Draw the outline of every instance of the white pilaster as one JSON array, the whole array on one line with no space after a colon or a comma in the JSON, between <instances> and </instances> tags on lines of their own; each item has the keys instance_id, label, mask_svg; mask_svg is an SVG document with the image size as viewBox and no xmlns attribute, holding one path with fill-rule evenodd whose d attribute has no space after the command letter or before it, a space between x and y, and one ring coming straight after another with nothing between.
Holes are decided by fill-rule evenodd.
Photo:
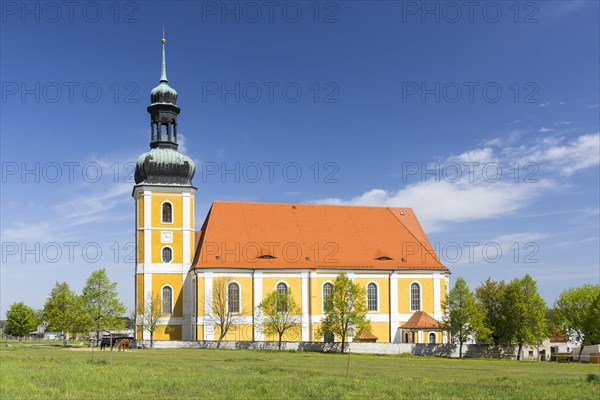
<instances>
[{"instance_id":1,"label":"white pilaster","mask_svg":"<svg viewBox=\"0 0 600 400\"><path fill-rule=\"evenodd\" d=\"M440 322L442 318L441 303L442 303L440 286L441 280L441 274L437 273L433 273L433 283L434 309L434 313L433 317Z\"/></svg>"},{"instance_id":2,"label":"white pilaster","mask_svg":"<svg viewBox=\"0 0 600 400\"><path fill-rule=\"evenodd\" d=\"M192 340L192 327L193 323L192 314L192 297L193 299L192 290L193 290L192 285L191 273L182 274L182 292L181 294L183 302L183 311L182 340Z\"/></svg>"},{"instance_id":3,"label":"white pilaster","mask_svg":"<svg viewBox=\"0 0 600 400\"><path fill-rule=\"evenodd\" d=\"M390 308L390 322L390 337L392 342L394 342L396 333L399 326L399 319L398 306L399 302L398 295L398 274L395 272L390 275L390 297L391 301Z\"/></svg>"},{"instance_id":4,"label":"white pilaster","mask_svg":"<svg viewBox=\"0 0 600 400\"><path fill-rule=\"evenodd\" d=\"M143 214L144 222L143 229L144 251L144 264L152 262L152 245L151 236L152 232L151 229L152 204L152 197L150 191L143 191L144 205L144 209Z\"/></svg>"},{"instance_id":5,"label":"white pilaster","mask_svg":"<svg viewBox=\"0 0 600 400\"><path fill-rule=\"evenodd\" d=\"M190 193L182 193L182 201L183 205L182 214L182 226L183 230L182 234L183 238L182 248L183 260L184 268L186 268L186 274L191 262L192 255L191 246L191 232L193 229L191 218L191 198Z\"/></svg>"},{"instance_id":6,"label":"white pilaster","mask_svg":"<svg viewBox=\"0 0 600 400\"><path fill-rule=\"evenodd\" d=\"M151 301L152 297L152 274L145 273L143 276L144 278L144 286L143 284L144 290L143 296L144 308L146 305L146 301ZM143 330L143 337L142 335L143 340L150 340L150 334L147 330Z\"/></svg>"},{"instance_id":7,"label":"white pilaster","mask_svg":"<svg viewBox=\"0 0 600 400\"><path fill-rule=\"evenodd\" d=\"M205 317L204 319L205 323L204 328L204 340L214 340L214 324L210 321L212 313L212 309L211 307L212 303L213 281L213 272L204 272L204 282L205 286L204 295L204 300L205 308L204 313Z\"/></svg>"},{"instance_id":8,"label":"white pilaster","mask_svg":"<svg viewBox=\"0 0 600 400\"><path fill-rule=\"evenodd\" d=\"M304 271L306 272L301 272L302 292L302 306L301 304L302 311L302 333L301 337L302 341L306 342L310 340L310 321L309 306L310 308L309 300L309 271Z\"/></svg>"},{"instance_id":9,"label":"white pilaster","mask_svg":"<svg viewBox=\"0 0 600 400\"><path fill-rule=\"evenodd\" d=\"M254 291L253 295L254 303L255 307L258 307L262 300L263 284L263 275L262 271L255 271L253 279L253 283ZM254 337L255 341L259 341L263 340L263 334L258 320L255 320L254 329ZM252 310L255 312L257 310Z\"/></svg>"}]
</instances>

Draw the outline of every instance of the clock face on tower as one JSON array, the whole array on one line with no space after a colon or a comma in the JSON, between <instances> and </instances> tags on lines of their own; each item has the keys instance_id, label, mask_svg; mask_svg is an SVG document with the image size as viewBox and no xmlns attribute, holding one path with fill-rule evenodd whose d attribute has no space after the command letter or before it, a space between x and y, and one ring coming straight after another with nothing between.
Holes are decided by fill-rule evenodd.
<instances>
[{"instance_id":1,"label":"clock face on tower","mask_svg":"<svg viewBox=\"0 0 600 400\"><path fill-rule=\"evenodd\" d=\"M172 232L170 231L162 231L161 234L161 243L172 243Z\"/></svg>"}]
</instances>

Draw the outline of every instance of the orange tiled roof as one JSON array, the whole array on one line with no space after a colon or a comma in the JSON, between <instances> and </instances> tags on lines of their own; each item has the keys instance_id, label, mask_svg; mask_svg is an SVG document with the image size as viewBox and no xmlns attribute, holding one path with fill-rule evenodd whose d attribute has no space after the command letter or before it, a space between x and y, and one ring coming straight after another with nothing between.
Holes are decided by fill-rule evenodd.
<instances>
[{"instance_id":1,"label":"orange tiled roof","mask_svg":"<svg viewBox=\"0 0 600 400\"><path fill-rule=\"evenodd\" d=\"M439 260L411 208L404 208L295 204L286 204L218 201L213 203L201 230L196 233L196 252L192 268L255 268L260 269L303 268L384 269L419 269L448 270Z\"/></svg>"},{"instance_id":2,"label":"orange tiled roof","mask_svg":"<svg viewBox=\"0 0 600 400\"><path fill-rule=\"evenodd\" d=\"M441 329L442 327L440 323L428 314L422 311L418 311L413 314L406 323L401 326L402 329Z\"/></svg>"}]
</instances>

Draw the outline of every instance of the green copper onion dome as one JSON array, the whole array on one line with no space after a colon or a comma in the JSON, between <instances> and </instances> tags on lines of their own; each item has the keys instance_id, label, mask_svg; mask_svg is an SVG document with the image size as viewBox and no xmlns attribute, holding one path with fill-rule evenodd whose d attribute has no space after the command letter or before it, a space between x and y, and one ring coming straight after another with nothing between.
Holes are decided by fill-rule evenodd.
<instances>
[{"instance_id":1,"label":"green copper onion dome","mask_svg":"<svg viewBox=\"0 0 600 400\"><path fill-rule=\"evenodd\" d=\"M138 158L134 176L136 184L192 186L192 181L195 171L195 165L191 158L177 151L177 119L180 109L176 104L177 100L177 92L168 85L166 73L165 46L166 42L163 36L162 43L162 67L160 84L151 91L151 104L147 109L151 116L151 134L150 151L143 154Z\"/></svg>"},{"instance_id":2,"label":"green copper onion dome","mask_svg":"<svg viewBox=\"0 0 600 400\"><path fill-rule=\"evenodd\" d=\"M170 148L157 147L141 155L137 160L135 174L135 180L136 184L171 185L177 185L192 186L192 181L195 171L195 165L192 159L174 149Z\"/></svg>"}]
</instances>

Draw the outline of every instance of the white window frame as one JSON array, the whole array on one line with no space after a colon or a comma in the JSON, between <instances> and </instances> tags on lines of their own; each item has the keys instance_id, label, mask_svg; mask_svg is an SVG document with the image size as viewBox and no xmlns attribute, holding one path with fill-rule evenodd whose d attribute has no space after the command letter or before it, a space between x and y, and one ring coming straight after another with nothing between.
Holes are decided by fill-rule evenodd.
<instances>
[{"instance_id":1,"label":"white window frame","mask_svg":"<svg viewBox=\"0 0 600 400\"><path fill-rule=\"evenodd\" d=\"M380 294L379 287L378 283L374 281L367 282L366 291L367 311L371 313L376 313L380 312ZM376 310L369 310L368 288L370 284L374 284L376 289Z\"/></svg>"},{"instance_id":2,"label":"white window frame","mask_svg":"<svg viewBox=\"0 0 600 400\"><path fill-rule=\"evenodd\" d=\"M237 284L238 288L238 297L239 295L238 304L238 311L236 312L232 312L232 314L236 314L237 315L241 314L242 306L242 288L241 284L237 281L235 280L231 280L227 285L227 295L226 300L227 300L226 304L228 313L229 311L229 285L233 284Z\"/></svg>"},{"instance_id":3,"label":"white window frame","mask_svg":"<svg viewBox=\"0 0 600 400\"><path fill-rule=\"evenodd\" d=\"M422 304L423 300L422 285L420 282L415 280L416 281L412 281L409 285L409 308L410 312L415 312L424 310L423 309ZM413 309L412 306L412 288L413 284L417 284L419 288L419 309Z\"/></svg>"},{"instance_id":4,"label":"white window frame","mask_svg":"<svg viewBox=\"0 0 600 400\"><path fill-rule=\"evenodd\" d=\"M173 303L174 291L172 286L168 284L166 284L161 287L160 297L161 295L161 315L173 315L174 307L173 308ZM171 292L170 311L170 313L164 313L163 310L164 299L163 294L164 288L169 288Z\"/></svg>"},{"instance_id":5,"label":"white window frame","mask_svg":"<svg viewBox=\"0 0 600 400\"><path fill-rule=\"evenodd\" d=\"M280 280L275 285L275 292L276 290L279 294L278 287L282 282L286 287L286 293L288 297L291 301L290 290L290 286L286 281ZM278 307L276 307L276 311L279 312L278 309ZM288 304L288 308L290 305L291 304Z\"/></svg>"},{"instance_id":6,"label":"white window frame","mask_svg":"<svg viewBox=\"0 0 600 400\"><path fill-rule=\"evenodd\" d=\"M322 308L322 312L323 316L326 312L325 307L325 297L323 296L324 288L326 284L331 284L332 286L332 295L334 286L333 282L332 282L328 280L328 281L323 282L321 286L321 295L322 299L321 304Z\"/></svg>"},{"instance_id":7,"label":"white window frame","mask_svg":"<svg viewBox=\"0 0 600 400\"><path fill-rule=\"evenodd\" d=\"M290 286L286 281L282 280L279 280L275 285L275 290L278 291L278 285L281 283L285 284L287 289L287 294L289 297L290 293Z\"/></svg>"},{"instance_id":8,"label":"white window frame","mask_svg":"<svg viewBox=\"0 0 600 400\"><path fill-rule=\"evenodd\" d=\"M161 261L166 264L169 264L173 262L174 256L174 251L172 247L170 246L162 246L160 252ZM171 260L167 262L167 261L164 260L163 251L165 248L169 248L171 251Z\"/></svg>"},{"instance_id":9,"label":"white window frame","mask_svg":"<svg viewBox=\"0 0 600 400\"><path fill-rule=\"evenodd\" d=\"M171 225L174 224L174 219L175 221L174 214L174 207L171 201L167 200L166 200L162 202L161 201L160 210L160 220L161 224ZM166 202L167 203L171 206L171 222L164 222L163 215L163 206Z\"/></svg>"}]
</instances>

